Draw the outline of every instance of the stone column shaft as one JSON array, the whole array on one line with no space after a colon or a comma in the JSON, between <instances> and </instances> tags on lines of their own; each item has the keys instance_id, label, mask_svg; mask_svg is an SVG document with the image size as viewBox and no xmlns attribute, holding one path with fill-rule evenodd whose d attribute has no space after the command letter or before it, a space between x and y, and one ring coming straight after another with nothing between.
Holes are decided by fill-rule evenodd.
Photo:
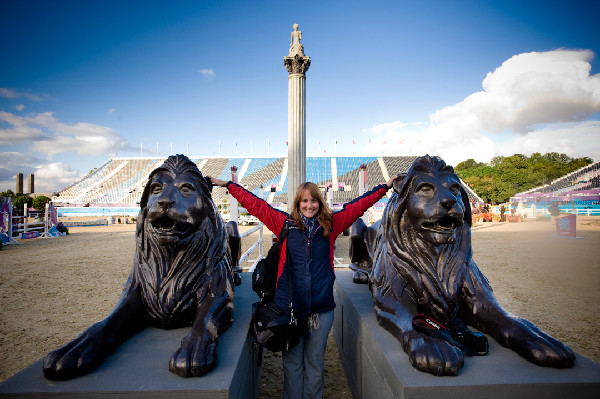
<instances>
[{"instance_id":1,"label":"stone column shaft","mask_svg":"<svg viewBox=\"0 0 600 399\"><path fill-rule=\"evenodd\" d=\"M305 88L305 76L302 74L290 74L288 78L288 211L291 211L291 206L297 187L302 183L306 181L306 135Z\"/></svg>"}]
</instances>

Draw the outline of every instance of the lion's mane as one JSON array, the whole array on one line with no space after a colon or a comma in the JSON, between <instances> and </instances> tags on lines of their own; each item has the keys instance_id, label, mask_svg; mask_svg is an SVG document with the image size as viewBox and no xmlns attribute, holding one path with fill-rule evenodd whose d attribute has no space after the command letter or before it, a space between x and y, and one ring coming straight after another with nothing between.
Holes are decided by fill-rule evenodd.
<instances>
[{"instance_id":1,"label":"lion's mane","mask_svg":"<svg viewBox=\"0 0 600 399\"><path fill-rule=\"evenodd\" d=\"M195 176L195 187L201 194L206 215L201 222L197 231L173 245L160 245L151 224L146 220L148 213L147 202L150 184L147 185L140 203L141 208L136 227L136 251L134 259L133 279L140 284L142 298L153 323L162 328L175 328L190 325L196 316L197 305L208 295L220 296L227 295L233 299L233 292L209 292L203 287L226 287L226 291L234 289L230 256L227 250L227 236L224 224L210 195L211 188L193 162L186 158L169 157L165 163L150 174L149 181L158 172L167 170L176 173L190 173ZM224 284L210 284L209 279L226 278L230 280Z\"/></svg>"},{"instance_id":2,"label":"lion's mane","mask_svg":"<svg viewBox=\"0 0 600 399\"><path fill-rule=\"evenodd\" d=\"M456 315L463 277L472 258L470 230L471 216L466 192L461 188L462 199L465 204L464 224L456 229L456 242L437 248L423 238L410 222L406 212L407 204L415 176L423 173L435 176L441 172L454 173L453 168L437 157L424 156L417 159L399 184L384 211L374 244L373 257L374 270L370 283L376 297L393 296L392 301L382 301L379 305L391 304L400 301L402 296L409 295L417 305L418 311L426 313L442 322L447 322Z\"/></svg>"}]
</instances>

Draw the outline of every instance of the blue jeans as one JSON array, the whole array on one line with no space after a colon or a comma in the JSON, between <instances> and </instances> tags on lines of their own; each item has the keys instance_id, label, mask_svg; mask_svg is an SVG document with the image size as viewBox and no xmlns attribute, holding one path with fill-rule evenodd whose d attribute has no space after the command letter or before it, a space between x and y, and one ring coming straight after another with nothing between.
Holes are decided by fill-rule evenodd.
<instances>
[{"instance_id":1,"label":"blue jeans","mask_svg":"<svg viewBox=\"0 0 600 399\"><path fill-rule=\"evenodd\" d=\"M319 314L319 328L310 332L308 337L301 337L298 345L282 353L283 366L284 370L284 381L283 398L288 399L311 398L322 398L324 389L324 357L329 333L332 327L334 319L334 309L328 312Z\"/></svg>"}]
</instances>

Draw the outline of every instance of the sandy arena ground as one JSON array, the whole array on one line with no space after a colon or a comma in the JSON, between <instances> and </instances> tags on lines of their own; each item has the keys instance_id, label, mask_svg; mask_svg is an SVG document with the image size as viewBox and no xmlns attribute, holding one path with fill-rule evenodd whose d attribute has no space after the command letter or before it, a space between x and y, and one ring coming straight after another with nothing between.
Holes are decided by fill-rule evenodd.
<instances>
[{"instance_id":1,"label":"sandy arena ground","mask_svg":"<svg viewBox=\"0 0 600 399\"><path fill-rule=\"evenodd\" d=\"M0 382L41 358L48 352L71 340L93 323L105 317L115 305L130 269L135 248L133 224L96 227L72 227L68 236L54 239L42 238L23 241L22 245L5 246L0 253ZM600 254L600 217L578 217L577 229L578 239L555 238L553 234L555 227L551 222L531 221L520 223L483 223L472 229L474 259L489 280L500 303L511 312L532 321L544 330L570 346L578 353L600 364ZM330 337L326 359L326 398L351 398L334 340ZM280 398L283 379L279 354L266 353L259 398ZM339 237L335 256L343 258L342 263L348 263L348 237ZM250 236L243 243L244 251L256 239ZM265 230L265 238L271 234Z\"/></svg>"}]
</instances>

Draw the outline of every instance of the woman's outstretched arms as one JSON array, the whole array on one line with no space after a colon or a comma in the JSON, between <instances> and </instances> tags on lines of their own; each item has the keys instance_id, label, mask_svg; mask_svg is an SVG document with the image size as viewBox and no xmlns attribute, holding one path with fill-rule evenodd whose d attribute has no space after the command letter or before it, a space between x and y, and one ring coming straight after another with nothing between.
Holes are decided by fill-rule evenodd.
<instances>
[{"instance_id":1,"label":"woman's outstretched arms","mask_svg":"<svg viewBox=\"0 0 600 399\"><path fill-rule=\"evenodd\" d=\"M206 176L215 186L226 187L231 195L251 214L259 219L271 231L277 233L281 230L283 224L287 217L287 214L272 207L265 201L248 191L238 184L228 181L221 180L210 176Z\"/></svg>"},{"instance_id":2,"label":"woman's outstretched arms","mask_svg":"<svg viewBox=\"0 0 600 399\"><path fill-rule=\"evenodd\" d=\"M222 187L226 187L226 186L228 182L223 180L218 179L210 176L206 176L212 183L213 185Z\"/></svg>"}]
</instances>

